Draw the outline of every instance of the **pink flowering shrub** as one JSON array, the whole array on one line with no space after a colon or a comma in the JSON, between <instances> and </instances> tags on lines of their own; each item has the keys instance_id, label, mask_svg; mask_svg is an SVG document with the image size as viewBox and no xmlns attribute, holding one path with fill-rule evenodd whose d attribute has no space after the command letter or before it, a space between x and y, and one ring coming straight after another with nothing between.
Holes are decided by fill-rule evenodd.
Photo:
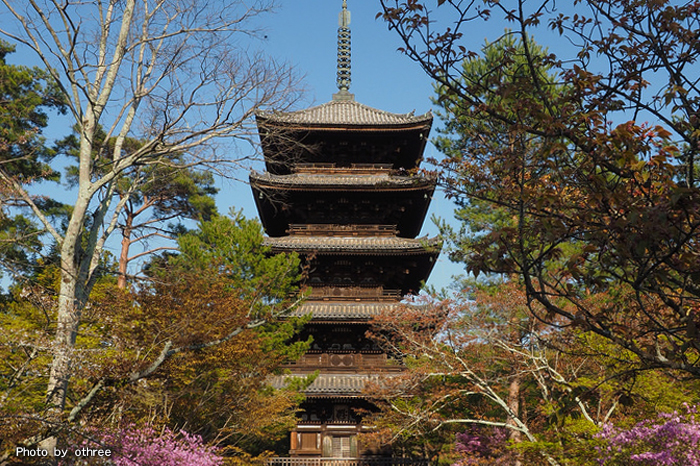
<instances>
[{"instance_id":1,"label":"pink flowering shrub","mask_svg":"<svg viewBox=\"0 0 700 466\"><path fill-rule=\"evenodd\" d=\"M607 424L597 436L606 443L598 449L600 466L622 465L627 466L700 466L700 421L697 414L697 407L693 408L686 406L686 412L682 414L676 412L660 414L658 421L645 420L628 429L619 429Z\"/></svg>"},{"instance_id":2,"label":"pink flowering shrub","mask_svg":"<svg viewBox=\"0 0 700 466\"><path fill-rule=\"evenodd\" d=\"M492 465L511 464L511 459L506 447L508 443L508 433L505 428L477 426L472 426L464 432L456 434L455 439L455 450L461 457L459 461L453 464L453 466L465 466Z\"/></svg>"},{"instance_id":3,"label":"pink flowering shrub","mask_svg":"<svg viewBox=\"0 0 700 466\"><path fill-rule=\"evenodd\" d=\"M120 430L100 436L99 447L92 442L88 446L92 448L110 448L112 453L109 458L76 458L69 463L64 464L80 465L147 466L220 466L224 460L216 454L216 449L203 444L201 437L182 431L176 433L166 428L160 433L150 427L141 427L129 426Z\"/></svg>"}]
</instances>

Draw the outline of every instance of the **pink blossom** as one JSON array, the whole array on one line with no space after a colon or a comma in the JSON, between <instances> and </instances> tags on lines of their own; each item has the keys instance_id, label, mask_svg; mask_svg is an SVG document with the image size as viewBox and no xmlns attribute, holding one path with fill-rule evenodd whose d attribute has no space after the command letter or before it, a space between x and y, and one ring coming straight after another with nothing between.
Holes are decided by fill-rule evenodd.
<instances>
[{"instance_id":1,"label":"pink blossom","mask_svg":"<svg viewBox=\"0 0 700 466\"><path fill-rule=\"evenodd\" d=\"M697 407L685 406L685 413L681 414L677 412L659 414L657 421L645 420L628 429L619 429L609 425L605 425L597 437L606 441L606 445L598 447L599 463L603 466L621 465L688 466L700 466L700 422L697 418Z\"/></svg>"},{"instance_id":2,"label":"pink blossom","mask_svg":"<svg viewBox=\"0 0 700 466\"><path fill-rule=\"evenodd\" d=\"M127 427L99 436L99 448L111 448L112 454L108 459L96 457L88 458L77 458L69 464L96 466L100 465L127 466L220 466L224 460L216 454L216 449L205 445L200 436L188 433L182 430L176 433L166 427L159 433L151 427L126 426ZM96 448L95 442L84 442L90 448Z\"/></svg>"}]
</instances>

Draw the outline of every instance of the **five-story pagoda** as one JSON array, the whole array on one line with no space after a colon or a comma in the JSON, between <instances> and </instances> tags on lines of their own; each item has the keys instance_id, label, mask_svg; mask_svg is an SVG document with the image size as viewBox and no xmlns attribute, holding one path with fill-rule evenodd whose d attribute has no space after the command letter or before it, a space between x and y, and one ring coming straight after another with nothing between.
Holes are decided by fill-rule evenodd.
<instances>
[{"instance_id":1,"label":"five-story pagoda","mask_svg":"<svg viewBox=\"0 0 700 466\"><path fill-rule=\"evenodd\" d=\"M312 349L288 369L295 376L318 375L305 392L307 397L297 425L290 436L290 457L354 458L381 453L358 444L357 435L362 429L359 412L373 408L361 395L366 383L396 374L402 368L365 336L371 317L399 305L404 296L416 293L427 278L439 254L440 244L436 239L418 238L435 186L435 180L417 173L432 122L432 115L396 114L378 110L358 103L350 92L350 15L344 0L338 30L338 91L331 102L296 112L266 112L257 114L257 123L265 160L266 173L251 173L250 182L262 223L268 236L266 242L275 253L296 251L305 260L308 271L305 280L312 290L308 300L294 312L299 315L313 315L300 337L313 337ZM286 375L271 381L274 386L284 386Z\"/></svg>"}]
</instances>

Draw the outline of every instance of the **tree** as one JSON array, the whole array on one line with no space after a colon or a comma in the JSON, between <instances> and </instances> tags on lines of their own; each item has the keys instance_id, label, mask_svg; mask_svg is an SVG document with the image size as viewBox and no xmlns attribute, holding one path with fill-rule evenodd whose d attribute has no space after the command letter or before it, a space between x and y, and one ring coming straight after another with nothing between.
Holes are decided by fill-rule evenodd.
<instances>
[{"instance_id":1,"label":"tree","mask_svg":"<svg viewBox=\"0 0 700 466\"><path fill-rule=\"evenodd\" d=\"M292 390L274 391L265 385L265 380L284 362L297 359L308 347L308 342L288 343L303 324L303 320L277 320L298 302L299 259L294 255L271 255L264 245L261 224L238 216L232 218L221 216L200 224L200 228L178 238L179 254L167 256L150 267L151 282L130 290L118 289L113 276L107 276L94 287L74 349L76 365L67 398L73 403L66 420L49 431L64 447L95 441L94 430L116 430L148 422L155 429L183 430L202 437L206 443L255 453L276 440L288 425L293 424L300 396ZM13 331L0 337L0 445L4 451L0 461L13 456L16 445L31 445L46 432L42 386L49 376L50 355L45 349L49 343L54 296L41 297L25 289L0 315L0 325ZM52 282L57 290L61 270L47 266L48 276L40 277L45 290Z\"/></svg>"},{"instance_id":2,"label":"tree","mask_svg":"<svg viewBox=\"0 0 700 466\"><path fill-rule=\"evenodd\" d=\"M292 78L288 70L258 56L249 56L241 49L231 49L240 36L253 32L245 27L258 15L271 9L273 3L265 1L229 3L223 10L218 3L187 0L154 3L144 0L76 2L30 1L26 6L3 0L2 14L14 21L4 21L0 33L22 44L40 60L56 83L79 133L78 176L72 210L64 230L57 229L28 193L31 183L6 164L0 168L1 190L23 201L57 244L60 260L60 289L58 293L52 365L46 391L49 417L56 421L64 420L70 411L67 395L72 378L75 344L85 307L95 282L105 242L116 227L118 217L136 190L128 192L115 202L115 193L121 176L133 166L171 164L173 154L182 154L185 166L204 164L218 168L225 160L214 149L213 143L222 136L245 138L248 134L245 124L257 107L276 104L283 107L288 98ZM104 141L111 144L109 155L96 161L94 154L104 154L105 147L95 147L100 126L107 132ZM142 144L134 151L124 150L128 138L138 139Z\"/></svg>"},{"instance_id":3,"label":"tree","mask_svg":"<svg viewBox=\"0 0 700 466\"><path fill-rule=\"evenodd\" d=\"M182 234L186 227L178 220L188 219L193 220L209 220L217 213L213 195L219 191L214 185L214 178L210 172L199 171L191 168L173 169L166 166L138 169L138 175L128 177L123 180L123 189L116 192L116 196L124 196L127 191L133 193L124 207L121 220L117 225L122 237L120 254L118 261L119 268L118 287L126 288L129 264L135 260L162 250L175 249L171 246L148 247L148 241L159 238L173 241L178 234ZM145 250L134 254L129 254L132 246L139 243L145 244ZM140 185L137 189L131 189L132 184Z\"/></svg>"},{"instance_id":4,"label":"tree","mask_svg":"<svg viewBox=\"0 0 700 466\"><path fill-rule=\"evenodd\" d=\"M181 220L208 220L217 213L213 196L219 191L214 185L214 178L211 172L199 170L186 166L184 157L178 153L170 155L169 162L155 165L136 165L131 167L122 174L116 184L114 195L117 202L127 197L116 227L122 236L120 253L118 257L118 287L123 288L127 286L128 267L131 261L154 254L159 251L175 249L172 245L161 245L149 248L149 241L156 239L172 241L186 230ZM78 160L79 142L75 133L57 143L57 151ZM114 146L115 138L105 142L106 135L101 126L96 133L96 146L101 148L105 153L92 156L97 161L107 158ZM127 137L124 142L123 151L128 152L137 151L144 143ZM71 165L67 170L67 180L70 185L78 184L79 168ZM131 246L141 243L146 249L130 256ZM103 167L109 164L100 163Z\"/></svg>"},{"instance_id":5,"label":"tree","mask_svg":"<svg viewBox=\"0 0 700 466\"><path fill-rule=\"evenodd\" d=\"M440 102L449 121L484 120L486 126L506 128L522 140L536 141L540 148L523 161L525 153L500 141L485 141L467 126L459 138L463 145L441 162L448 194L468 206L478 202L497 207L509 221L484 225L480 233L461 254L470 272L520 276L537 318L556 324L556 318L601 336L635 355L640 367L677 369L690 377L700 377L700 335L698 331L700 303L698 242L700 229L697 170L700 90L694 68L700 55L696 41L700 9L694 1L679 5L666 1L580 1L560 13L552 1L472 2L437 1L437 19L424 2L382 1L382 16L404 41L403 51L420 65L440 85ZM491 69L465 74L464 61L484 55L465 46L463 31L471 23L501 19L511 27L504 36L516 36L523 47L514 60L507 57ZM575 44L573 52L542 53L530 46L532 38L546 27ZM513 63L522 63L520 75L506 72ZM439 18L451 18L456 21L442 28Z\"/></svg>"},{"instance_id":6,"label":"tree","mask_svg":"<svg viewBox=\"0 0 700 466\"><path fill-rule=\"evenodd\" d=\"M33 180L41 181L58 180L59 174L48 165L55 155L44 143L41 133L48 123L47 110L64 111L63 100L58 88L49 73L40 69L8 64L6 57L16 49L12 45L0 40L0 164L4 171L16 173L26 181ZM0 262L3 268L16 275L24 271L41 248L40 229L30 218L13 211L14 208L23 205L22 200L13 195L5 184L0 184ZM58 208L57 203L35 197L34 202L45 211Z\"/></svg>"},{"instance_id":7,"label":"tree","mask_svg":"<svg viewBox=\"0 0 700 466\"><path fill-rule=\"evenodd\" d=\"M569 327L555 330L534 318L528 310L527 297L516 282L474 287L454 300L420 307L411 307L375 318L375 333L385 347L404 361L407 369L403 375L387 382L373 391L382 413L372 423L391 434L392 443L420 454L458 459L465 464L596 465L590 451L598 444L595 436L608 422L633 423L666 409L675 410L685 401L695 402L694 386L683 387L663 372L628 372L621 378L622 368L628 368L634 355L629 352L614 351L614 347L602 337ZM445 447L454 444L458 449L456 454Z\"/></svg>"},{"instance_id":8,"label":"tree","mask_svg":"<svg viewBox=\"0 0 700 466\"><path fill-rule=\"evenodd\" d=\"M505 430L513 441L537 442L537 414L519 408L522 396L521 386L528 374L557 372L536 328L538 323L523 315L525 297L511 284L502 287L496 298L480 292L476 298L406 309L402 312L383 315L375 321L379 337L392 353L399 355L409 369L403 378L397 379L387 389L380 391L386 404L381 425L388 422L396 440L403 437L411 439L428 439L441 431L454 435L456 428L472 425ZM443 438L437 441L438 447L450 442ZM550 464L557 464L554 458L545 452ZM540 388L551 389L551 384Z\"/></svg>"}]
</instances>

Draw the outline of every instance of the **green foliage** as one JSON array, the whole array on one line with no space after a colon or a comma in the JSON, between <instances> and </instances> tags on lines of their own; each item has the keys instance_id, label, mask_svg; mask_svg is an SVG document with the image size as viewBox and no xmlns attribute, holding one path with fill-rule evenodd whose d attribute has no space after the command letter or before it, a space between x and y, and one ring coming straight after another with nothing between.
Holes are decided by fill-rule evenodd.
<instances>
[{"instance_id":1,"label":"green foliage","mask_svg":"<svg viewBox=\"0 0 700 466\"><path fill-rule=\"evenodd\" d=\"M45 70L7 64L7 56L15 51L14 46L0 40L0 164L7 175L0 180L0 265L0 275L5 270L16 276L27 272L43 245L40 239L43 229L39 227L26 216L12 211L25 206L24 200L15 189L16 185L36 183L42 181L58 181L61 175L50 167L50 163L56 155L55 151L47 147L41 133L48 124L48 111L64 112L65 108L57 86ZM36 199L37 205L44 213L50 216L63 214L65 207L50 199Z\"/></svg>"},{"instance_id":2,"label":"green foliage","mask_svg":"<svg viewBox=\"0 0 700 466\"><path fill-rule=\"evenodd\" d=\"M287 299L295 289L299 279L299 258L295 255L271 255L269 249L262 244L263 235L261 225L255 220L245 219L240 213L232 212L232 218L224 217L214 217L208 222L201 222L199 230L181 236L178 240L180 254L169 257L167 271L171 268L219 274L235 281L233 285L243 295L249 298L258 306L273 306ZM251 315L256 315L258 311L254 310Z\"/></svg>"},{"instance_id":3,"label":"green foliage","mask_svg":"<svg viewBox=\"0 0 700 466\"><path fill-rule=\"evenodd\" d=\"M169 248L165 246L132 254L132 246L138 242L147 248L151 240L157 238L163 241L172 239L188 230L182 220L208 220L218 214L213 196L218 192L212 173L187 167L182 153L173 153L150 161L146 164L135 164L122 171L113 186L113 195L120 206L118 227L122 237L122 246L118 261L119 269L119 287L126 287L128 266L133 259L145 256L157 250ZM97 178L112 170L116 138L107 134L99 125L94 138L92 163L93 177ZM73 160L79 160L79 128L76 124L72 134L57 143L56 150ZM127 137L122 142L121 157L127 157L144 148L145 142ZM79 166L75 165L66 168L66 180L72 188L78 185Z\"/></svg>"},{"instance_id":4,"label":"green foliage","mask_svg":"<svg viewBox=\"0 0 700 466\"><path fill-rule=\"evenodd\" d=\"M0 161L5 165L3 169L15 175L18 182L26 183L36 180L58 180L59 176L48 164L55 154L45 146L41 132L48 124L47 110L64 111L63 101L57 86L46 71L41 69L7 64L6 57L15 50L14 46L0 40ZM3 188L8 188L3 180Z\"/></svg>"},{"instance_id":5,"label":"green foliage","mask_svg":"<svg viewBox=\"0 0 700 466\"><path fill-rule=\"evenodd\" d=\"M168 220L175 214L181 217L197 220L208 220L217 213L213 197L219 190L213 186L214 182L212 173L183 167L185 157L181 154L170 154L160 159L150 160L148 164L138 164L130 167L122 173L116 183L115 195L119 198L129 197L129 206L126 210L137 211L142 207L153 206L154 218ZM93 146L93 166L94 176L100 176L112 169L116 137L108 135L102 127L98 125ZM79 127L74 125L73 134L56 143L55 149L58 153L63 154L74 160L78 159L80 145L78 132ZM121 143L122 157L126 157L143 148L146 142L128 137ZM78 166L69 166L66 170L66 179L70 187L78 184Z\"/></svg>"},{"instance_id":6,"label":"green foliage","mask_svg":"<svg viewBox=\"0 0 700 466\"><path fill-rule=\"evenodd\" d=\"M12 216L8 216L0 214L0 262L4 263L0 271L1 278L3 269L9 270L12 275L19 275L26 271L32 262L37 251L40 251L43 245L40 239L41 230L26 217L20 214Z\"/></svg>"},{"instance_id":7,"label":"green foliage","mask_svg":"<svg viewBox=\"0 0 700 466\"><path fill-rule=\"evenodd\" d=\"M552 74L552 67L546 64L547 50L530 40L527 47L509 31L496 42L484 44L481 55L467 58L463 61L460 79L475 95L475 102L463 102L450 86L435 85L436 97L432 101L441 108L437 114L444 122L444 127L439 130L440 136L434 140L436 146L446 157L441 161L432 161L442 168L441 182L445 184L447 195L455 201L458 207L454 213L460 227L457 231L447 223L441 222L441 232L452 242L451 259L468 263L474 248L483 246L485 236L494 231L513 231L518 225L518 218L510 204L487 178L498 177L521 178L520 182L546 182L535 168L536 159L548 150L549 143L544 139L524 133L511 123L531 124L535 116L529 111L518 111L522 107L536 106L534 90L529 87L533 71L547 87L550 94L563 91ZM494 158L493 167L480 164L487 158ZM492 117L492 111L505 115L502 119Z\"/></svg>"}]
</instances>

